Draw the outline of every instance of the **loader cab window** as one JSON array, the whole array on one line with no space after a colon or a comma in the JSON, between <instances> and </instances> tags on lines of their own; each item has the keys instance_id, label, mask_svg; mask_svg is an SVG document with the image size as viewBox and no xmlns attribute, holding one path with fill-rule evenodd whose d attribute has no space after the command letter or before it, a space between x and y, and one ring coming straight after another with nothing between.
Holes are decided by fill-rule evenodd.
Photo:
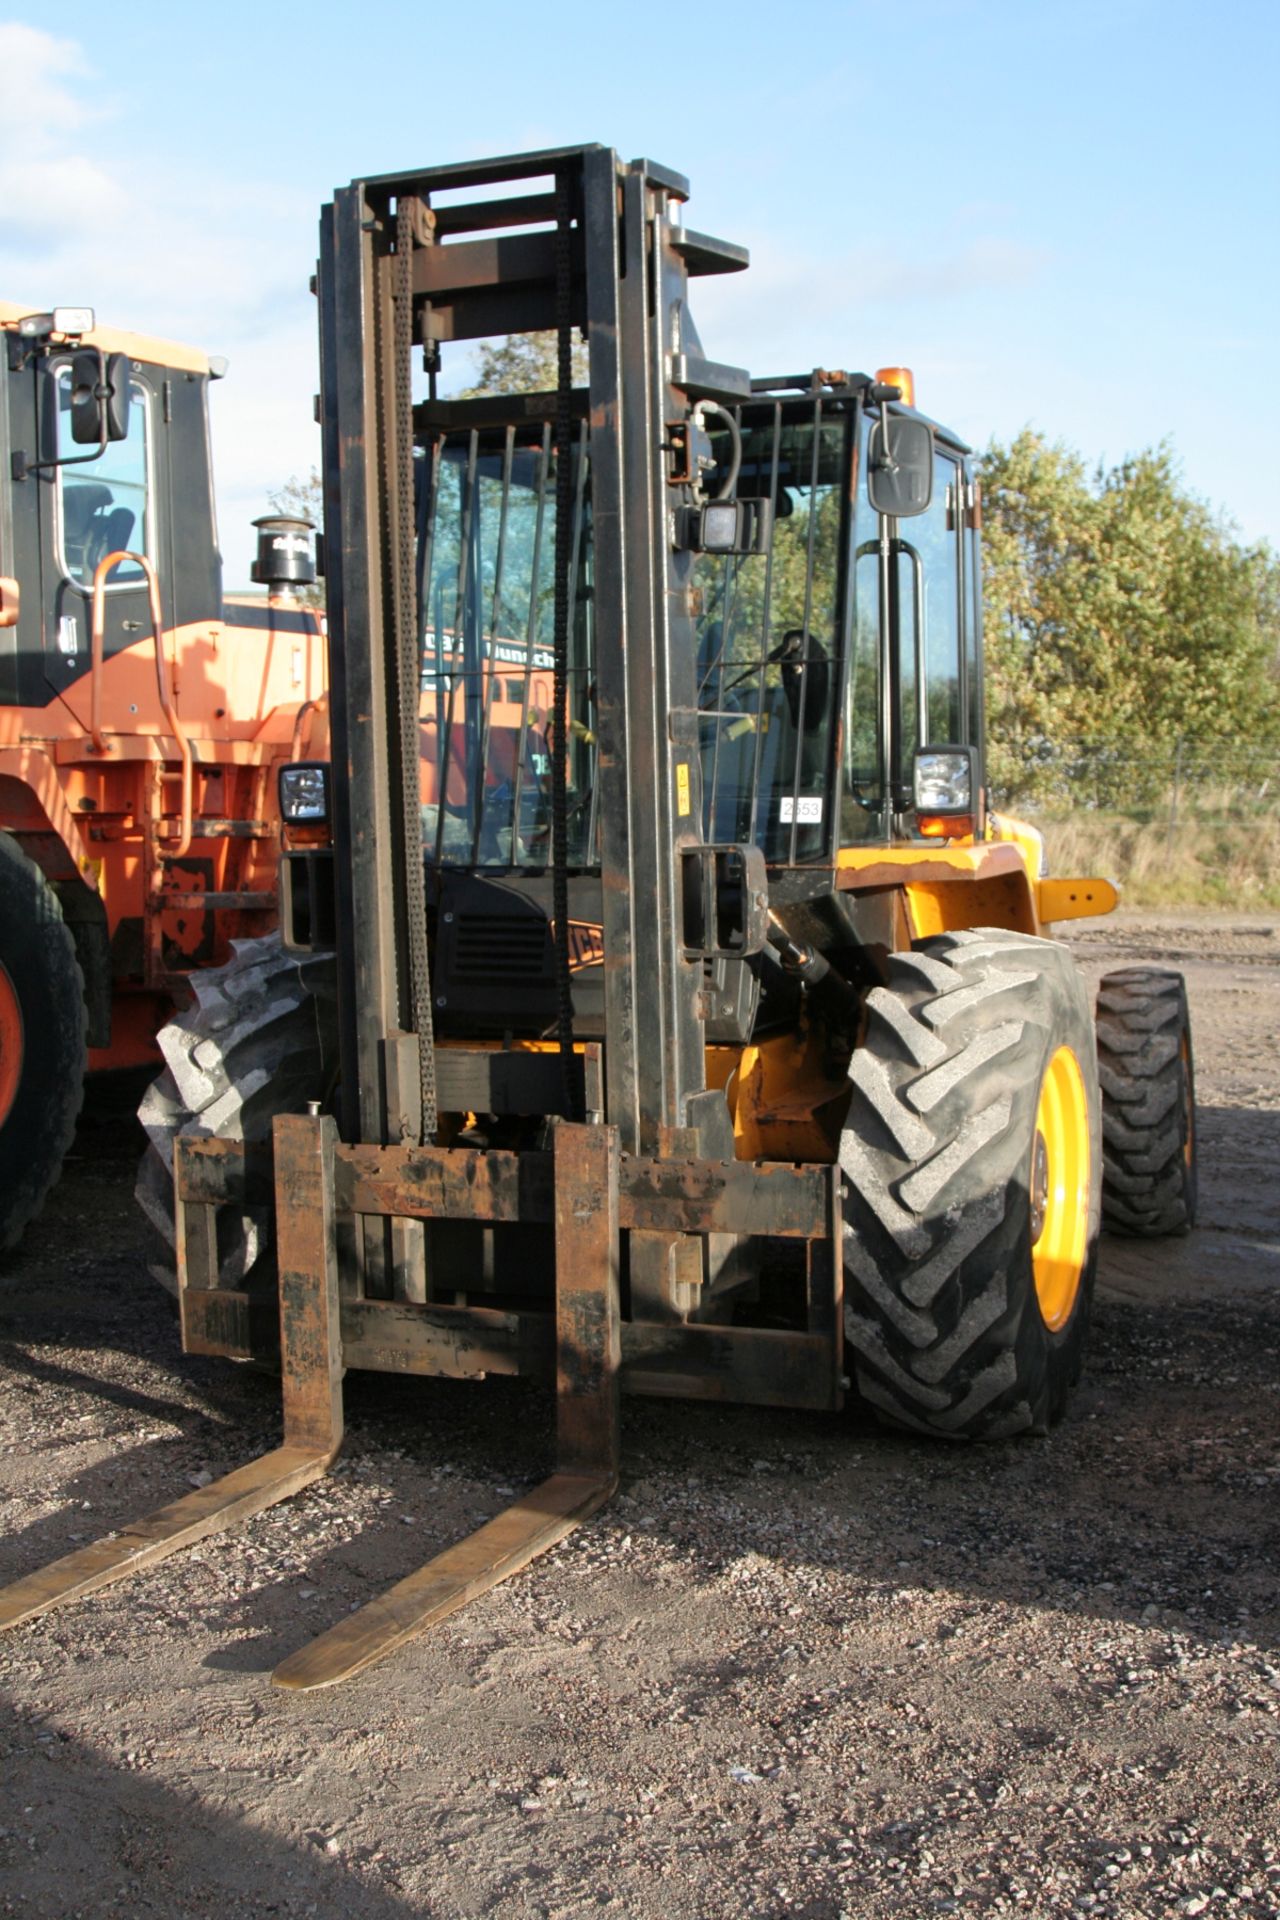
<instances>
[{"instance_id":1,"label":"loader cab window","mask_svg":"<svg viewBox=\"0 0 1280 1920\"><path fill-rule=\"evenodd\" d=\"M541 425L440 438L430 443L417 462L416 490L422 647L420 718L420 788L426 857L445 866L541 869L551 858L551 732L554 686L554 644L556 475L550 428ZM570 866L590 865L596 844L594 627L589 469L584 428L572 453L573 550L569 614L568 846Z\"/></svg>"},{"instance_id":2,"label":"loader cab window","mask_svg":"<svg viewBox=\"0 0 1280 1920\"><path fill-rule=\"evenodd\" d=\"M762 556L699 556L694 581L700 592L697 676L706 839L756 843L772 863L791 864L820 861L830 846L833 816L831 766L834 704L838 696L849 418L810 402L798 407L774 403L744 411L738 495L773 499L775 519L771 552Z\"/></svg>"},{"instance_id":3,"label":"loader cab window","mask_svg":"<svg viewBox=\"0 0 1280 1920\"><path fill-rule=\"evenodd\" d=\"M867 496L866 475L871 419L862 416L853 527L852 602L849 643L851 654L844 727L845 756L839 841L843 845L883 837L888 828L885 813L882 672L880 521Z\"/></svg>"},{"instance_id":4,"label":"loader cab window","mask_svg":"<svg viewBox=\"0 0 1280 1920\"><path fill-rule=\"evenodd\" d=\"M148 393L139 381L132 382L128 438L109 445L98 459L56 469L59 564L66 578L90 592L96 567L109 552L127 549L151 556L152 544ZM72 440L70 411L72 374L69 364L55 369L58 457L74 459L86 450ZM106 584L110 587L138 585L144 576L137 564L125 562L113 569Z\"/></svg>"},{"instance_id":5,"label":"loader cab window","mask_svg":"<svg viewBox=\"0 0 1280 1920\"><path fill-rule=\"evenodd\" d=\"M965 519L965 475L958 457L940 447L936 452L932 501L927 511L911 518L889 519L870 531L877 518L866 505L867 536L857 548L856 593L864 604L871 594L873 551L884 533L888 543L888 609L882 624L890 678L889 778L895 810L908 809L912 754L922 745L972 741L977 664L971 580L961 558ZM850 715L851 743L857 738L855 717ZM865 477L859 486L860 500L865 499ZM880 560L878 581L886 577ZM857 790L856 771L850 787Z\"/></svg>"},{"instance_id":6,"label":"loader cab window","mask_svg":"<svg viewBox=\"0 0 1280 1920\"><path fill-rule=\"evenodd\" d=\"M965 697L968 721L967 739L980 747L984 742L983 714L982 603L980 505L976 482L966 477L967 500L972 510L966 513L966 528L963 536L965 631Z\"/></svg>"}]
</instances>

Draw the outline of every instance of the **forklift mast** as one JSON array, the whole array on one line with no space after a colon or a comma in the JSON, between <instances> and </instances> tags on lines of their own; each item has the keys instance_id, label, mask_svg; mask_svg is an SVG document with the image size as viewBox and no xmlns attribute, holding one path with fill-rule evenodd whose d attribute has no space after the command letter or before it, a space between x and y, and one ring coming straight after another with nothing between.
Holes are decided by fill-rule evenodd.
<instances>
[{"instance_id":1,"label":"forklift mast","mask_svg":"<svg viewBox=\"0 0 1280 1920\"><path fill-rule=\"evenodd\" d=\"M575 662L573 740L591 739L591 794L580 798L595 844L574 848L570 925L596 930L602 961L603 1110L626 1152L654 1152L685 1128L685 1149L733 1156L724 1098L706 1095L702 968L681 950L683 859L699 847L701 818L693 548L673 543L672 528L697 499L694 410L700 400L724 409L750 398L747 373L706 361L689 313L689 278L746 266L746 251L686 230L679 219L688 181L647 159L625 164L606 147L588 146L359 181L337 194L323 216L319 281L334 737L336 875L346 1137L384 1143L431 1136L433 1029L451 1015L446 977L459 945L448 933L476 909L473 870L431 860L432 898L424 903L422 822L446 835L451 720L436 728L438 805L420 804L418 676L444 638L426 554L448 469L440 450L449 423L466 424L457 512L473 514L483 426L500 418L493 404L410 403L407 357L412 344L432 366L441 343L554 327L580 330L588 345L589 392L544 396L544 413L558 407L558 499L578 489L571 537L558 514L555 594L563 645L581 562L585 428L590 419L590 578L577 600L580 627L590 598L591 658ZM488 437L491 490L525 453L540 466L542 522L552 424L522 395ZM570 933L541 879L509 872L481 882L481 924L501 943L501 908L542 897L561 948ZM540 653L532 625L523 644L525 714L514 784L525 773L530 678ZM441 975L426 989L424 904L433 912ZM491 700L492 661L483 687L470 685L473 745ZM567 1099L585 1100L584 1074L569 1063ZM527 793L511 815L517 835L530 808ZM467 645L458 619L449 646ZM553 1089L544 1111L565 1111Z\"/></svg>"}]
</instances>

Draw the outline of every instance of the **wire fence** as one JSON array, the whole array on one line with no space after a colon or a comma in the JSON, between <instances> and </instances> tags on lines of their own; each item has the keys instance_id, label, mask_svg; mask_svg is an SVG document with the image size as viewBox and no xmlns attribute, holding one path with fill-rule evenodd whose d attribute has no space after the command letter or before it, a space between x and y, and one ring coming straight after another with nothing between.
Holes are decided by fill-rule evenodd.
<instances>
[{"instance_id":1,"label":"wire fence","mask_svg":"<svg viewBox=\"0 0 1280 1920\"><path fill-rule=\"evenodd\" d=\"M1038 825L1044 833L1050 872L1103 873L1120 883L1126 901L1131 905L1280 909L1280 750L1185 739L1139 752L1090 742L1040 748L1004 769L995 764L992 781L994 804Z\"/></svg>"},{"instance_id":2,"label":"wire fence","mask_svg":"<svg viewBox=\"0 0 1280 1920\"><path fill-rule=\"evenodd\" d=\"M1037 743L1016 756L1006 747L994 754L991 772L995 804L1026 812L1032 817L1057 818L1087 814L1117 814L1144 825L1164 824L1175 835L1181 825L1247 823L1280 818L1280 749L1182 739L1143 750L1095 742Z\"/></svg>"}]
</instances>

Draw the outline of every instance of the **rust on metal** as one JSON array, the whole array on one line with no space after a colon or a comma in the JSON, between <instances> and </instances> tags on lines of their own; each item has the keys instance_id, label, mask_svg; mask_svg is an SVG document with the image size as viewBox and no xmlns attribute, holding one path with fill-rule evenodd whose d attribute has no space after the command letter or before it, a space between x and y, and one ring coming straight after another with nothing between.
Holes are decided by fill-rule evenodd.
<instances>
[{"instance_id":1,"label":"rust on metal","mask_svg":"<svg viewBox=\"0 0 1280 1920\"><path fill-rule=\"evenodd\" d=\"M281 1272L280 1326L284 1398L285 1444L163 1508L115 1536L82 1549L0 1591L0 1628L15 1626L130 1575L293 1494L325 1474L342 1438L341 1373L331 1198L335 1125L330 1118L284 1115L276 1120L276 1155L283 1189L277 1211Z\"/></svg>"},{"instance_id":2,"label":"rust on metal","mask_svg":"<svg viewBox=\"0 0 1280 1920\"><path fill-rule=\"evenodd\" d=\"M336 1208L338 1212L436 1219L465 1219L495 1223L522 1221L548 1224L552 1216L552 1167L550 1154L459 1148L357 1146L339 1148L336 1163Z\"/></svg>"},{"instance_id":3,"label":"rust on metal","mask_svg":"<svg viewBox=\"0 0 1280 1920\"><path fill-rule=\"evenodd\" d=\"M554 1319L550 1312L524 1312L391 1301L343 1300L341 1310L343 1354L348 1367L459 1378L481 1378L490 1373L532 1377L552 1384L555 1370Z\"/></svg>"},{"instance_id":4,"label":"rust on metal","mask_svg":"<svg viewBox=\"0 0 1280 1920\"><path fill-rule=\"evenodd\" d=\"M597 1510L610 1495L612 1482L606 1478L557 1472L463 1541L440 1555L282 1662L273 1673L273 1684L290 1690L309 1690L335 1685L357 1674L423 1632L428 1627L523 1568Z\"/></svg>"},{"instance_id":5,"label":"rust on metal","mask_svg":"<svg viewBox=\"0 0 1280 1920\"><path fill-rule=\"evenodd\" d=\"M342 1368L333 1212L333 1174L337 1129L329 1115L277 1115L273 1129L276 1176L276 1231L278 1255L282 1387L286 1442L335 1454L343 1439Z\"/></svg>"},{"instance_id":6,"label":"rust on metal","mask_svg":"<svg viewBox=\"0 0 1280 1920\"><path fill-rule=\"evenodd\" d=\"M620 1170L620 1220L622 1227L697 1233L726 1232L812 1238L825 1231L828 1170L822 1166L707 1160L658 1160L624 1157Z\"/></svg>"},{"instance_id":7,"label":"rust on metal","mask_svg":"<svg viewBox=\"0 0 1280 1920\"><path fill-rule=\"evenodd\" d=\"M619 1146L617 1128L559 1122L554 1131L558 1462L561 1471L602 1475L615 1482L619 1463Z\"/></svg>"},{"instance_id":8,"label":"rust on metal","mask_svg":"<svg viewBox=\"0 0 1280 1920\"><path fill-rule=\"evenodd\" d=\"M323 1474L329 1460L305 1449L284 1446L174 1502L118 1534L85 1547L0 1590L0 1629L16 1626L150 1566L175 1551L222 1530L307 1486Z\"/></svg>"},{"instance_id":9,"label":"rust on metal","mask_svg":"<svg viewBox=\"0 0 1280 1920\"><path fill-rule=\"evenodd\" d=\"M837 1411L844 1406L846 1382L844 1374L843 1231L842 1187L839 1168L830 1168L827 1175L827 1213L825 1234L806 1243L806 1320L808 1332L820 1342L823 1356L815 1367L815 1376L824 1383L829 1396L826 1405Z\"/></svg>"},{"instance_id":10,"label":"rust on metal","mask_svg":"<svg viewBox=\"0 0 1280 1920\"><path fill-rule=\"evenodd\" d=\"M255 1296L241 1290L225 1288L194 1288L184 1282L179 1290L183 1350L188 1353L245 1360L266 1358L277 1350L278 1318L274 1303L267 1295Z\"/></svg>"},{"instance_id":11,"label":"rust on metal","mask_svg":"<svg viewBox=\"0 0 1280 1920\"><path fill-rule=\"evenodd\" d=\"M273 1163L270 1147L265 1143L250 1145L235 1140L179 1137L175 1153L175 1177L178 1200L184 1204L217 1206L263 1203L273 1198Z\"/></svg>"},{"instance_id":12,"label":"rust on metal","mask_svg":"<svg viewBox=\"0 0 1280 1920\"><path fill-rule=\"evenodd\" d=\"M832 1372L832 1343L826 1334L677 1322L624 1323L621 1332L623 1390L655 1397L674 1397L767 1406L830 1410L842 1404Z\"/></svg>"},{"instance_id":13,"label":"rust on metal","mask_svg":"<svg viewBox=\"0 0 1280 1920\"><path fill-rule=\"evenodd\" d=\"M467 1220L491 1224L551 1224L554 1217L552 1155L540 1151L338 1144L335 1149L333 1210L336 1214ZM828 1168L824 1165L621 1155L618 1165L619 1228L693 1233L740 1232L815 1239L826 1231ZM185 1205L233 1205L265 1193L270 1160L260 1149L247 1160L241 1143L212 1140L182 1141L179 1195Z\"/></svg>"},{"instance_id":14,"label":"rust on metal","mask_svg":"<svg viewBox=\"0 0 1280 1920\"><path fill-rule=\"evenodd\" d=\"M337 1212L546 1225L553 1220L553 1172L550 1154L492 1149L340 1146L336 1154ZM811 1239L825 1231L827 1167L771 1162L718 1161L686 1158L662 1159L623 1155L618 1162L619 1228L696 1233L747 1232Z\"/></svg>"},{"instance_id":15,"label":"rust on metal","mask_svg":"<svg viewBox=\"0 0 1280 1920\"><path fill-rule=\"evenodd\" d=\"M300 1691L331 1686L355 1675L528 1564L608 1500L617 1481L619 1442L618 1386L619 1328L618 1134L616 1129L559 1122L555 1129L557 1471L467 1539L440 1554L377 1599L283 1662L272 1675L275 1685ZM389 1310L403 1324L432 1311L397 1302ZM517 1316L489 1314L489 1337Z\"/></svg>"}]
</instances>

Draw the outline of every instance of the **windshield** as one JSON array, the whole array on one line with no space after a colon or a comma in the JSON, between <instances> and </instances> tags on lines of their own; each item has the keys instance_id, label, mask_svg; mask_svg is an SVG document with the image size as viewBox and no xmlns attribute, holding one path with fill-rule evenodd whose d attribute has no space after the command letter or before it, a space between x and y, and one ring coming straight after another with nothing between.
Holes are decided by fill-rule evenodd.
<instances>
[{"instance_id":1,"label":"windshield","mask_svg":"<svg viewBox=\"0 0 1280 1920\"><path fill-rule=\"evenodd\" d=\"M770 551L762 556L699 556L698 689L706 837L709 842L756 843L770 861L792 864L821 859L830 843L831 760L834 710L839 688L841 578L844 546L848 420L844 414L824 413L820 399L799 408L779 402L744 414L738 495L771 499L775 523ZM728 435L716 437L718 457L728 459Z\"/></svg>"},{"instance_id":2,"label":"windshield","mask_svg":"<svg viewBox=\"0 0 1280 1920\"><path fill-rule=\"evenodd\" d=\"M550 861L556 476L550 426L472 433L460 442L433 441L419 458L417 471L422 639L420 786L427 858L446 865L545 867ZM594 623L592 608L589 470L584 423L572 454L573 560L570 573L568 831L569 865L584 866L595 838Z\"/></svg>"},{"instance_id":3,"label":"windshield","mask_svg":"<svg viewBox=\"0 0 1280 1920\"><path fill-rule=\"evenodd\" d=\"M550 425L540 423L433 438L419 454L416 475L422 644L420 788L427 859L451 866L545 868L550 862L555 518L555 458ZM840 682L843 557L847 548L848 416L816 401L762 402L744 411L738 495L772 500L775 530L768 554L696 558L696 667L705 836L709 842L755 843L771 862L795 864L830 857L836 711ZM569 616L568 860L579 870L598 861L592 507L586 422L577 427L569 486L573 507ZM728 460L728 433L715 438L716 456Z\"/></svg>"}]
</instances>

